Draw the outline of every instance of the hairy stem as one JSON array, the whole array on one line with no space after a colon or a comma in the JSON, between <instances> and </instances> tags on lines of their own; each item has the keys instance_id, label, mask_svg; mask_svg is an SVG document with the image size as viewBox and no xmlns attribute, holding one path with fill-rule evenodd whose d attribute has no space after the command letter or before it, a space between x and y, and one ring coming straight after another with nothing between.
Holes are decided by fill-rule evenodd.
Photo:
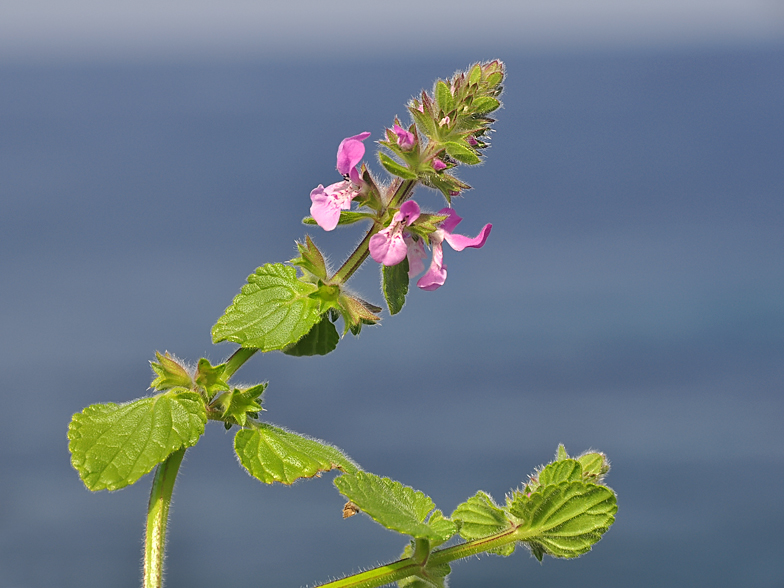
<instances>
[{"instance_id":1,"label":"hairy stem","mask_svg":"<svg viewBox=\"0 0 784 588\"><path fill-rule=\"evenodd\" d=\"M385 585L415 574L421 570L425 565L436 566L482 553L509 543L529 538L516 527L511 527L493 535L434 551L423 558L419 548L424 546L417 541L417 549L413 557L400 560L338 580L317 586L317 588L373 588Z\"/></svg>"},{"instance_id":2,"label":"hairy stem","mask_svg":"<svg viewBox=\"0 0 784 588\"><path fill-rule=\"evenodd\" d=\"M163 582L163 566L167 523L172 494L177 474L185 452L185 447L174 452L163 462L158 465L153 481L148 507L144 559L144 569L143 588L162 588Z\"/></svg>"},{"instance_id":3,"label":"hairy stem","mask_svg":"<svg viewBox=\"0 0 784 588\"><path fill-rule=\"evenodd\" d=\"M412 559L407 558L350 576L321 585L319 585L315 588L373 588L385 585L407 577L412 575L421 569L421 565L416 563Z\"/></svg>"},{"instance_id":4,"label":"hairy stem","mask_svg":"<svg viewBox=\"0 0 784 588\"><path fill-rule=\"evenodd\" d=\"M259 350L255 348L245 348L241 347L235 351L226 362L223 372L223 375L226 381L249 359Z\"/></svg>"},{"instance_id":5,"label":"hairy stem","mask_svg":"<svg viewBox=\"0 0 784 588\"><path fill-rule=\"evenodd\" d=\"M330 283L339 285L345 283L361 266L367 258L369 254L369 243L371 238L384 227L375 221L366 235L354 251L332 277ZM387 207L397 207L408 199L417 183L417 180L405 180L398 185Z\"/></svg>"}]
</instances>

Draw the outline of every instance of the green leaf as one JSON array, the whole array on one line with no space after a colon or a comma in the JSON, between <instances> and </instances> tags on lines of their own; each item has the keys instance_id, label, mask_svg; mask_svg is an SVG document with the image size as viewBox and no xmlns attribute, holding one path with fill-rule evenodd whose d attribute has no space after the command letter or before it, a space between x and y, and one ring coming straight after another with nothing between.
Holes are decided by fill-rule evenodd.
<instances>
[{"instance_id":1,"label":"green leaf","mask_svg":"<svg viewBox=\"0 0 784 588\"><path fill-rule=\"evenodd\" d=\"M439 108L446 114L453 110L455 107L455 102L451 92L450 88L443 80L439 80L436 84L435 91L435 97Z\"/></svg>"},{"instance_id":2,"label":"green leaf","mask_svg":"<svg viewBox=\"0 0 784 588\"><path fill-rule=\"evenodd\" d=\"M437 136L437 127L431 116L426 113L421 111L415 107L411 106L409 110L413 118L420 130L425 136L433 138Z\"/></svg>"},{"instance_id":3,"label":"green leaf","mask_svg":"<svg viewBox=\"0 0 784 588\"><path fill-rule=\"evenodd\" d=\"M494 503L493 498L480 490L477 494L458 506L451 516L452 520L461 520L460 535L467 540L478 539L498 532L510 526L508 519L504 511Z\"/></svg>"},{"instance_id":4,"label":"green leaf","mask_svg":"<svg viewBox=\"0 0 784 588\"><path fill-rule=\"evenodd\" d=\"M447 153L456 160L466 164L473 165L480 163L481 160L475 151L469 147L456 142L448 142L444 144Z\"/></svg>"},{"instance_id":5,"label":"green leaf","mask_svg":"<svg viewBox=\"0 0 784 588\"><path fill-rule=\"evenodd\" d=\"M225 422L231 424L245 425L249 415L257 415L262 410L261 406L260 397L267 385L265 382L245 389L235 388L229 392L222 394L216 401L215 407L223 411L221 415Z\"/></svg>"},{"instance_id":6,"label":"green leaf","mask_svg":"<svg viewBox=\"0 0 784 588\"><path fill-rule=\"evenodd\" d=\"M395 315L401 310L405 303L405 299L408 292L409 282L409 275L408 277L409 266L407 258L404 258L402 262L394 266L382 266L382 286L385 298L389 309L390 315Z\"/></svg>"},{"instance_id":7,"label":"green leaf","mask_svg":"<svg viewBox=\"0 0 784 588\"><path fill-rule=\"evenodd\" d=\"M601 482L611 468L605 455L600 452L590 452L582 455L577 458L582 467L583 477L586 481Z\"/></svg>"},{"instance_id":8,"label":"green leaf","mask_svg":"<svg viewBox=\"0 0 784 588\"><path fill-rule=\"evenodd\" d=\"M503 510L494 503L493 498L480 490L477 494L458 506L452 514L450 519L461 522L459 532L462 537L467 540L479 539L499 532L510 527L511 523ZM498 555L509 556L515 551L515 543L510 543L490 551Z\"/></svg>"},{"instance_id":9,"label":"green leaf","mask_svg":"<svg viewBox=\"0 0 784 588\"><path fill-rule=\"evenodd\" d=\"M277 350L297 342L321 319L322 301L317 297L310 297L318 288L314 285L297 280L295 268L277 264L265 264L248 277L248 282L212 328L212 342L231 341L244 347L257 348L263 351Z\"/></svg>"},{"instance_id":10,"label":"green leaf","mask_svg":"<svg viewBox=\"0 0 784 588\"><path fill-rule=\"evenodd\" d=\"M496 72L489 74L486 81L488 87L492 88L498 85L502 81L503 77L503 73L500 71L496 71Z\"/></svg>"},{"instance_id":11,"label":"green leaf","mask_svg":"<svg viewBox=\"0 0 784 588\"><path fill-rule=\"evenodd\" d=\"M406 180L412 180L418 178L416 173L400 164L382 152L378 152L378 156L381 163L389 173L400 177Z\"/></svg>"},{"instance_id":12,"label":"green leaf","mask_svg":"<svg viewBox=\"0 0 784 588\"><path fill-rule=\"evenodd\" d=\"M176 387L181 387L190 388L193 383L191 376L187 369L176 359L167 352L163 355L156 351L156 357L157 361L150 361L152 370L158 376L151 382L151 387L156 390L161 391Z\"/></svg>"},{"instance_id":13,"label":"green leaf","mask_svg":"<svg viewBox=\"0 0 784 588\"><path fill-rule=\"evenodd\" d=\"M358 335L363 325L372 325L377 323L381 319L377 315L382 309L358 297L345 293L341 293L338 302L338 306L344 321L344 334L350 329L353 335Z\"/></svg>"},{"instance_id":14,"label":"green leaf","mask_svg":"<svg viewBox=\"0 0 784 588\"><path fill-rule=\"evenodd\" d=\"M562 460L569 459L569 456L563 444L559 444L556 454L556 461L560 461Z\"/></svg>"},{"instance_id":15,"label":"green leaf","mask_svg":"<svg viewBox=\"0 0 784 588\"><path fill-rule=\"evenodd\" d=\"M457 527L455 523L444 518L440 511L435 511L431 517L432 525L425 519L435 506L432 500L423 493L388 478L383 478L367 472L358 472L340 476L333 481L340 492L374 520L386 528L421 539L428 539L435 545L445 542L455 534Z\"/></svg>"},{"instance_id":16,"label":"green leaf","mask_svg":"<svg viewBox=\"0 0 784 588\"><path fill-rule=\"evenodd\" d=\"M373 219L373 214L371 213L354 211L341 211L338 223L338 225L347 225L355 223L362 220ZM302 223L308 225L316 225L318 224L314 218L310 216L303 218Z\"/></svg>"},{"instance_id":17,"label":"green leaf","mask_svg":"<svg viewBox=\"0 0 784 588\"><path fill-rule=\"evenodd\" d=\"M582 479L582 469L580 464L577 460L571 459L565 459L553 462L544 467L538 475L538 480L540 485L545 486L567 481L577 481Z\"/></svg>"},{"instance_id":18,"label":"green leaf","mask_svg":"<svg viewBox=\"0 0 784 588\"><path fill-rule=\"evenodd\" d=\"M482 96L475 99L472 103L472 110L477 114L486 114L499 108L501 103L498 99L488 96Z\"/></svg>"},{"instance_id":19,"label":"green leaf","mask_svg":"<svg viewBox=\"0 0 784 588\"><path fill-rule=\"evenodd\" d=\"M117 490L135 482L179 448L193 446L203 433L207 418L203 399L195 392L173 389L167 392L121 405L112 403L91 405L74 415L68 429L69 449L72 455L71 462L87 488L93 491L102 490Z\"/></svg>"},{"instance_id":20,"label":"green leaf","mask_svg":"<svg viewBox=\"0 0 784 588\"><path fill-rule=\"evenodd\" d=\"M224 391L231 389L223 378L223 373L225 368L225 364L220 364L216 366L212 366L206 358L201 358L198 363L196 372L195 383L207 392L208 399L212 399L217 392Z\"/></svg>"},{"instance_id":21,"label":"green leaf","mask_svg":"<svg viewBox=\"0 0 784 588\"><path fill-rule=\"evenodd\" d=\"M530 544L535 556L537 553L537 546L545 553L555 557L569 558L576 557L590 550L613 523L617 507L615 494L609 488L580 481L569 481L542 487L529 496L516 491L509 509L510 513L522 520L520 531L528 537L524 540Z\"/></svg>"},{"instance_id":22,"label":"green leaf","mask_svg":"<svg viewBox=\"0 0 784 588\"><path fill-rule=\"evenodd\" d=\"M288 485L301 478L311 478L334 468L349 473L358 472L358 466L340 450L319 440L306 437L266 423L261 423L253 428L239 430L235 437L234 448L240 462L252 476L266 484L278 482Z\"/></svg>"},{"instance_id":23,"label":"green leaf","mask_svg":"<svg viewBox=\"0 0 784 588\"><path fill-rule=\"evenodd\" d=\"M325 313L320 321L314 325L308 333L296 343L282 349L283 353L293 356L302 356L325 355L334 350L339 342L340 337L335 327L329 318L329 313Z\"/></svg>"},{"instance_id":24,"label":"green leaf","mask_svg":"<svg viewBox=\"0 0 784 588\"><path fill-rule=\"evenodd\" d=\"M482 73L482 69L480 64L475 64L471 69L469 75L469 84L477 84L481 79Z\"/></svg>"},{"instance_id":25,"label":"green leaf","mask_svg":"<svg viewBox=\"0 0 784 588\"><path fill-rule=\"evenodd\" d=\"M300 256L291 260L290 263L300 267L305 271L322 280L327 280L327 273L325 261L322 254L313 242L308 234L304 244L297 242L296 245Z\"/></svg>"}]
</instances>

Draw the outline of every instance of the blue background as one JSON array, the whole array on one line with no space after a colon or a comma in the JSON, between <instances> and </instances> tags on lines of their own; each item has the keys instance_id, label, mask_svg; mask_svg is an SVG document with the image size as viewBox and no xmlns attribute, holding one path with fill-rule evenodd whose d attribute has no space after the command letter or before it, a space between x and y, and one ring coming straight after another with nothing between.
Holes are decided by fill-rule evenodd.
<instances>
[{"instance_id":1,"label":"blue background","mask_svg":"<svg viewBox=\"0 0 784 588\"><path fill-rule=\"evenodd\" d=\"M614 463L607 482L619 493L618 521L591 554L577 560L536 562L523 549L507 560L488 556L454 566L453 587L506 586L784 586L784 426L784 47L775 44L636 50L434 55L427 59L309 62L5 64L0 69L0 312L4 417L0 438L0 588L137 586L149 477L118 493L88 493L70 466L65 435L70 416L92 402L125 402L148 393L152 353L166 350L189 360L225 358L232 346L211 346L209 330L255 266L294 257L293 241L308 231L337 266L360 236L358 227L327 233L301 226L314 185L335 182L334 153L340 139L369 129L377 140L414 93L479 58L505 58L509 79L487 163L460 176L476 187L455 203L465 235L492 221L493 231L483 250L445 251L450 279L438 292L412 292L402 313L345 340L327 358L254 357L238 375L244 381L268 380L264 419L337 444L367 469L424 490L446 513L481 488L500 500L563 442L571 453L602 449ZM331 475L287 487L267 487L246 475L232 457L232 435L213 422L198 446L187 453L175 493L167 565L168 586L305 586L397 558L406 540L361 517L341 520L342 499L330 484ZM368 264L351 283L361 295L379 304L378 270ZM416 200L431 211L443 206L437 194L422 189ZM370 166L381 173L370 147Z\"/></svg>"}]
</instances>

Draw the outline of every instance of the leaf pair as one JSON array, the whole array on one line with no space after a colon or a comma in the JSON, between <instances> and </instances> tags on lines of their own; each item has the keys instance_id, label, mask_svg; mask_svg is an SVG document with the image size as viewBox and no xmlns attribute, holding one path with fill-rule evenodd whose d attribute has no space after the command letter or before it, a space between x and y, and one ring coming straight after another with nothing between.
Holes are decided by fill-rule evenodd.
<instances>
[{"instance_id":1,"label":"leaf pair","mask_svg":"<svg viewBox=\"0 0 784 588\"><path fill-rule=\"evenodd\" d=\"M203 433L207 418L202 399L194 392L173 390L168 392L122 405L110 403L90 406L74 416L69 427L68 435L73 464L88 490L117 490L134 483L177 450L195 445ZM318 440L309 438L266 423L261 423L237 431L234 446L240 462L252 476L267 484L275 482L290 484L301 478L310 478L335 468L348 473L358 472L358 466L339 449Z\"/></svg>"},{"instance_id":2,"label":"leaf pair","mask_svg":"<svg viewBox=\"0 0 784 588\"><path fill-rule=\"evenodd\" d=\"M497 506L489 495L480 492L457 508L451 517L461 521L460 535L467 540L479 539L510 528L515 529L514 536L518 541L526 544L540 561L544 554L564 558L576 557L588 551L612 525L617 508L615 493L609 487L599 484L610 468L602 453L587 453L575 459L570 458L560 445L557 459L540 470L522 490L516 490L508 497L505 509ZM494 551L500 555L510 555L514 550L514 542Z\"/></svg>"}]
</instances>

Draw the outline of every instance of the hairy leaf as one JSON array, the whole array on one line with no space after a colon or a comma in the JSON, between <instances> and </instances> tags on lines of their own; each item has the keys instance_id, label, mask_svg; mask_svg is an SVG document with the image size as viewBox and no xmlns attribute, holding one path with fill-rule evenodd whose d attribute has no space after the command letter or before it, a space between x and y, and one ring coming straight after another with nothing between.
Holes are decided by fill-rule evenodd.
<instances>
[{"instance_id":1,"label":"hairy leaf","mask_svg":"<svg viewBox=\"0 0 784 588\"><path fill-rule=\"evenodd\" d=\"M576 557L590 550L592 545L597 542L614 521L617 506L615 494L609 488L580 481L569 481L542 487L529 496L519 492L515 494L509 509L510 513L522 521L521 530L529 537L524 540L531 545L534 555L542 552L557 557L569 558Z\"/></svg>"},{"instance_id":2,"label":"hairy leaf","mask_svg":"<svg viewBox=\"0 0 784 588\"><path fill-rule=\"evenodd\" d=\"M397 314L401 310L405 303L405 299L408 292L409 282L409 278L408 274L409 268L408 259L404 258L402 262L394 266L382 266L383 290L390 314L391 315Z\"/></svg>"},{"instance_id":3,"label":"hairy leaf","mask_svg":"<svg viewBox=\"0 0 784 588\"><path fill-rule=\"evenodd\" d=\"M198 361L195 382L196 384L205 390L208 398L212 399L217 392L229 390L229 386L222 376L225 368L225 364L220 364L216 366L212 366L207 358L202 358Z\"/></svg>"},{"instance_id":4,"label":"hairy leaf","mask_svg":"<svg viewBox=\"0 0 784 588\"><path fill-rule=\"evenodd\" d=\"M176 387L183 387L190 388L193 383L192 378L188 371L177 359L173 357L167 352L163 355L156 351L156 357L157 361L150 361L152 371L158 376L151 382L151 388L161 391Z\"/></svg>"},{"instance_id":5,"label":"hairy leaf","mask_svg":"<svg viewBox=\"0 0 784 588\"><path fill-rule=\"evenodd\" d=\"M553 462L544 467L539 474L538 478L539 484L543 486L560 483L566 481L576 481L582 479L582 469L580 463L573 459L561 459L563 460Z\"/></svg>"},{"instance_id":6,"label":"hairy leaf","mask_svg":"<svg viewBox=\"0 0 784 588\"><path fill-rule=\"evenodd\" d=\"M340 450L319 440L306 437L266 423L261 423L256 427L239 430L235 437L234 448L240 462L252 476L267 484L275 482L290 484L301 478L310 478L333 469L339 469L344 472L351 473L358 471L358 466Z\"/></svg>"},{"instance_id":7,"label":"hairy leaf","mask_svg":"<svg viewBox=\"0 0 784 588\"><path fill-rule=\"evenodd\" d=\"M455 142L448 142L444 144L447 153L456 160L466 164L473 165L480 163L481 160L476 151L466 145Z\"/></svg>"},{"instance_id":8,"label":"hairy leaf","mask_svg":"<svg viewBox=\"0 0 784 588\"><path fill-rule=\"evenodd\" d=\"M393 174L406 180L412 180L417 178L417 174L411 170L395 161L384 153L379 152L378 156L381 163L389 173Z\"/></svg>"},{"instance_id":9,"label":"hairy leaf","mask_svg":"<svg viewBox=\"0 0 784 588\"><path fill-rule=\"evenodd\" d=\"M334 325L330 320L329 313L325 313L320 321L316 323L306 335L295 344L288 346L283 349L283 353L293 356L302 356L325 355L334 350L339 342L340 337Z\"/></svg>"},{"instance_id":10,"label":"hairy leaf","mask_svg":"<svg viewBox=\"0 0 784 588\"><path fill-rule=\"evenodd\" d=\"M212 328L213 342L230 341L238 343L243 347L256 348L265 351L281 349L296 342L309 332L320 319L322 302L319 298L309 296L317 290L317 286L297 280L296 269L279 263L263 265L248 277L248 282Z\"/></svg>"},{"instance_id":11,"label":"hairy leaf","mask_svg":"<svg viewBox=\"0 0 784 588\"><path fill-rule=\"evenodd\" d=\"M455 101L449 86L443 80L438 80L435 87L435 95L436 101L440 109L446 114L455 108Z\"/></svg>"},{"instance_id":12,"label":"hairy leaf","mask_svg":"<svg viewBox=\"0 0 784 588\"><path fill-rule=\"evenodd\" d=\"M433 525L425 519L435 506L432 500L423 493L388 478L383 478L367 472L356 472L355 474L340 476L333 481L340 492L374 520L386 528L418 538L428 539L435 544L440 544L452 537L457 529L457 524L444 518L439 511L435 511L431 518Z\"/></svg>"},{"instance_id":13,"label":"hairy leaf","mask_svg":"<svg viewBox=\"0 0 784 588\"><path fill-rule=\"evenodd\" d=\"M582 467L583 473L583 478L588 481L601 482L611 468L605 454L598 452L591 452L582 455L577 458Z\"/></svg>"},{"instance_id":14,"label":"hairy leaf","mask_svg":"<svg viewBox=\"0 0 784 588\"><path fill-rule=\"evenodd\" d=\"M207 420L205 406L200 396L194 392L173 389L168 392L121 405L112 403L91 405L73 416L68 432L71 461L87 488L93 491L102 490L117 490L135 482L178 449L194 445L202 434Z\"/></svg>"},{"instance_id":15,"label":"hairy leaf","mask_svg":"<svg viewBox=\"0 0 784 588\"><path fill-rule=\"evenodd\" d=\"M451 520L459 520L461 524L459 532L462 537L467 540L479 539L499 532L510 527L511 524L505 512L497 506L491 497L480 490L477 494L458 506L451 516ZM515 549L515 543L510 543L494 550L491 552L504 556L511 555Z\"/></svg>"},{"instance_id":16,"label":"hairy leaf","mask_svg":"<svg viewBox=\"0 0 784 588\"><path fill-rule=\"evenodd\" d=\"M222 411L221 416L225 423L232 424L245 425L249 416L255 417L262 409L260 398L266 387L267 383L263 383L247 388L234 388L230 391L226 392L217 398L215 403L215 407Z\"/></svg>"},{"instance_id":17,"label":"hairy leaf","mask_svg":"<svg viewBox=\"0 0 784 588\"><path fill-rule=\"evenodd\" d=\"M485 114L494 111L500 107L500 101L494 97L486 96L482 96L474 100L472 104L472 110L477 114Z\"/></svg>"},{"instance_id":18,"label":"hairy leaf","mask_svg":"<svg viewBox=\"0 0 784 588\"><path fill-rule=\"evenodd\" d=\"M300 256L289 261L293 264L300 267L305 271L322 280L327 280L327 275L326 264L323 255L318 248L313 242L309 235L306 235L306 239L305 243L296 242L296 245Z\"/></svg>"},{"instance_id":19,"label":"hairy leaf","mask_svg":"<svg viewBox=\"0 0 784 588\"><path fill-rule=\"evenodd\" d=\"M494 503L493 498L480 490L477 494L458 506L452 514L451 519L461 521L460 534L465 539L470 540L485 537L507 528L510 524L504 511Z\"/></svg>"}]
</instances>

